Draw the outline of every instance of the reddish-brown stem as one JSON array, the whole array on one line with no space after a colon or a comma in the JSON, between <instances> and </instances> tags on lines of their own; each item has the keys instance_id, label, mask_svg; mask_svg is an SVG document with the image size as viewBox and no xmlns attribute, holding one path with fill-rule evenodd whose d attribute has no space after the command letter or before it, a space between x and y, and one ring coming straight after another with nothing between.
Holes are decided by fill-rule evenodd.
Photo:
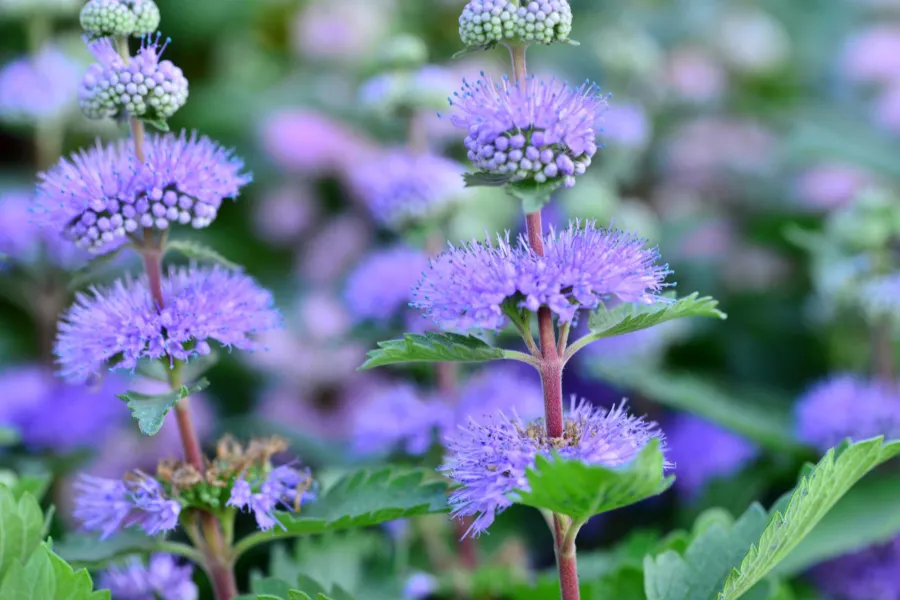
<instances>
[{"instance_id":1,"label":"reddish-brown stem","mask_svg":"<svg viewBox=\"0 0 900 600\"><path fill-rule=\"evenodd\" d=\"M145 158L144 149L145 129L142 121L136 118L131 118L130 123L136 157L140 163L144 163L146 159Z\"/></svg>"},{"instance_id":2,"label":"reddish-brown stem","mask_svg":"<svg viewBox=\"0 0 900 600\"><path fill-rule=\"evenodd\" d=\"M148 280L151 295L158 310L163 310L165 303L162 288L162 250L157 248L148 247L144 246L140 250ZM151 239L152 233L152 229L144 228L144 239L146 243Z\"/></svg>"},{"instance_id":3,"label":"reddish-brown stem","mask_svg":"<svg viewBox=\"0 0 900 600\"><path fill-rule=\"evenodd\" d=\"M527 76L526 57L526 46L521 44L511 44L509 47L512 61L515 79L517 83L524 84Z\"/></svg>"},{"instance_id":4,"label":"reddish-brown stem","mask_svg":"<svg viewBox=\"0 0 900 600\"><path fill-rule=\"evenodd\" d=\"M560 516L554 515L553 520L558 572L562 600L580 600L580 594L577 567L576 551L573 539L566 535L566 528L560 520Z\"/></svg>"},{"instance_id":5,"label":"reddish-brown stem","mask_svg":"<svg viewBox=\"0 0 900 600\"><path fill-rule=\"evenodd\" d=\"M187 462L200 472L204 471L204 463L203 456L196 433L196 429L194 426L190 409L189 398L184 398L179 400L175 407L175 414Z\"/></svg>"}]
</instances>

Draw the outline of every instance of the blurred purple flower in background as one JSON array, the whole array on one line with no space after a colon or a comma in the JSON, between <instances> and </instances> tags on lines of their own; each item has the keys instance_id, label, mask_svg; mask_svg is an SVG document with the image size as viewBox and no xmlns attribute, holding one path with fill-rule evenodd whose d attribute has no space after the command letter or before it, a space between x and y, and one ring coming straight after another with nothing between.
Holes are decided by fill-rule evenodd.
<instances>
[{"instance_id":1,"label":"blurred purple flower in background","mask_svg":"<svg viewBox=\"0 0 900 600\"><path fill-rule=\"evenodd\" d=\"M449 421L452 407L436 398L426 398L409 383L398 383L374 390L370 397L361 401L354 413L354 420L352 428L353 448L362 455L386 454L396 449L411 455L421 455L427 452L435 439L435 433Z\"/></svg>"},{"instance_id":2,"label":"blurred purple flower in background","mask_svg":"<svg viewBox=\"0 0 900 600\"><path fill-rule=\"evenodd\" d=\"M680 47L669 53L665 79L668 87L672 94L683 100L700 103L713 101L721 97L726 90L728 83L727 74L723 66L707 49L700 47Z\"/></svg>"},{"instance_id":3,"label":"blurred purple flower in background","mask_svg":"<svg viewBox=\"0 0 900 600\"><path fill-rule=\"evenodd\" d=\"M0 120L16 122L28 122L58 119L64 116L65 112L74 107L83 69L79 64L54 47L48 45L32 57L23 57L7 64L0 72Z\"/></svg>"},{"instance_id":4,"label":"blurred purple flower in background","mask_svg":"<svg viewBox=\"0 0 900 600\"><path fill-rule=\"evenodd\" d=\"M678 414L665 423L669 451L668 456L675 464L677 472L676 487L689 496L696 496L710 480L720 477L727 477L739 471L758 456L759 450L754 444L740 436L716 424L694 416L685 414Z\"/></svg>"},{"instance_id":5,"label":"blurred purple flower in background","mask_svg":"<svg viewBox=\"0 0 900 600\"><path fill-rule=\"evenodd\" d=\"M851 202L859 193L874 182L873 175L853 165L840 163L823 163L814 166L801 173L795 183L796 194L801 202L808 207L820 210L830 210L844 206Z\"/></svg>"},{"instance_id":6,"label":"blurred purple flower in background","mask_svg":"<svg viewBox=\"0 0 900 600\"><path fill-rule=\"evenodd\" d=\"M842 61L842 71L849 80L860 83L890 83L900 80L900 27L886 23L872 26L857 33L846 41Z\"/></svg>"},{"instance_id":7,"label":"blurred purple flower in background","mask_svg":"<svg viewBox=\"0 0 900 600\"><path fill-rule=\"evenodd\" d=\"M306 4L303 10L299 12L293 26L293 48L302 55L321 60L352 60L368 54L379 40L384 35L389 24L388 15L393 13L394 3L389 0L343 0L339 3L328 0L315 0Z\"/></svg>"},{"instance_id":8,"label":"blurred purple flower in background","mask_svg":"<svg viewBox=\"0 0 900 600\"><path fill-rule=\"evenodd\" d=\"M428 259L424 252L404 246L395 246L376 250L365 257L349 275L344 291L344 299L353 318L357 320L390 321L409 306L412 296L412 288L428 265Z\"/></svg>"},{"instance_id":9,"label":"blurred purple flower in background","mask_svg":"<svg viewBox=\"0 0 900 600\"><path fill-rule=\"evenodd\" d=\"M253 204L254 228L258 237L267 243L277 246L287 246L299 243L303 234L312 226L319 216L319 199L314 192L305 185L295 182L267 192Z\"/></svg>"},{"instance_id":10,"label":"blurred purple flower in background","mask_svg":"<svg viewBox=\"0 0 900 600\"><path fill-rule=\"evenodd\" d=\"M409 576L404 585L402 595L402 600L423 600L427 598L437 591L438 587L438 581L436 577L430 574L422 572L416 572Z\"/></svg>"},{"instance_id":11,"label":"blurred purple flower in background","mask_svg":"<svg viewBox=\"0 0 900 600\"><path fill-rule=\"evenodd\" d=\"M646 111L641 105L634 103L611 103L609 107L603 116L603 121L602 131L604 139L609 147L622 147L632 149L639 149L644 147L649 141L652 135L652 124Z\"/></svg>"},{"instance_id":12,"label":"blurred purple flower in background","mask_svg":"<svg viewBox=\"0 0 900 600\"><path fill-rule=\"evenodd\" d=\"M838 600L900 600L900 580L897 576L900 571L900 537L896 537L887 542L827 561L813 568L810 574L817 587L830 598Z\"/></svg>"},{"instance_id":13,"label":"blurred purple flower in background","mask_svg":"<svg viewBox=\"0 0 900 600\"><path fill-rule=\"evenodd\" d=\"M882 435L889 439L900 437L900 397L891 387L877 380L868 380L852 374L836 374L811 386L799 399L795 407L797 432L800 439L823 451L838 445L847 437L857 441Z\"/></svg>"},{"instance_id":14,"label":"blurred purple flower in background","mask_svg":"<svg viewBox=\"0 0 900 600\"><path fill-rule=\"evenodd\" d=\"M874 107L874 114L876 123L885 129L895 134L900 134L900 76L898 76L898 80L892 84L877 97Z\"/></svg>"},{"instance_id":15,"label":"blurred purple flower in background","mask_svg":"<svg viewBox=\"0 0 900 600\"><path fill-rule=\"evenodd\" d=\"M43 228L35 222L32 210L35 204L34 194L23 190L7 190L0 193L0 254L6 255L11 261L32 267L44 264L64 270L73 270L84 266L91 257L89 253L75 247L60 231L48 226ZM0 270L4 266L0 262Z\"/></svg>"},{"instance_id":16,"label":"blurred purple flower in background","mask_svg":"<svg viewBox=\"0 0 900 600\"><path fill-rule=\"evenodd\" d=\"M299 173L324 175L350 172L360 161L361 156L368 152L367 143L347 127L324 114L304 109L284 109L270 115L262 125L260 134L262 147L275 164L288 173Z\"/></svg>"},{"instance_id":17,"label":"blurred purple flower in background","mask_svg":"<svg viewBox=\"0 0 900 600\"><path fill-rule=\"evenodd\" d=\"M329 221L319 224L314 236L308 239L299 260L298 273L312 284L322 284L334 281L345 274L347 270L367 251L372 238L371 224L362 218L350 213L344 213L333 218Z\"/></svg>"},{"instance_id":18,"label":"blurred purple flower in background","mask_svg":"<svg viewBox=\"0 0 900 600\"><path fill-rule=\"evenodd\" d=\"M512 365L496 365L480 369L462 384L458 400L454 408L454 415L444 428L443 438L454 436L459 426L465 426L471 421L481 424L489 423L498 413L513 414L528 422L543 415L543 396L539 380L530 369L524 370Z\"/></svg>"},{"instance_id":19,"label":"blurred purple flower in background","mask_svg":"<svg viewBox=\"0 0 900 600\"><path fill-rule=\"evenodd\" d=\"M166 554L152 554L146 566L138 557L132 557L124 564L111 567L101 573L98 580L97 589L109 589L114 600L197 600L199 592L193 581L193 567L189 564L181 564L174 556Z\"/></svg>"}]
</instances>

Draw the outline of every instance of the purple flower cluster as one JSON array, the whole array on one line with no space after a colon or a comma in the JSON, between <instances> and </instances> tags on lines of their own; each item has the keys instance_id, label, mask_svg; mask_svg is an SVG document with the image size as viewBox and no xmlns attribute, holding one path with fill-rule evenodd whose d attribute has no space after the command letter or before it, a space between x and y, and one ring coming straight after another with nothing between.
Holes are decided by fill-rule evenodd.
<instances>
[{"instance_id":1,"label":"purple flower cluster","mask_svg":"<svg viewBox=\"0 0 900 600\"><path fill-rule=\"evenodd\" d=\"M115 247L140 228L166 229L175 223L201 228L209 225L215 217L223 199L236 197L242 187L253 179L243 171L243 162L208 138L183 132L179 135L170 134L149 136L144 145L146 160L142 165L137 161L130 142L122 141L104 146L98 142L93 148L76 153L68 160L64 158L54 167L40 176L35 217L37 222L54 230L64 231L78 246L99 253Z\"/></svg>"},{"instance_id":2,"label":"purple flower cluster","mask_svg":"<svg viewBox=\"0 0 900 600\"><path fill-rule=\"evenodd\" d=\"M481 329L500 330L507 321L501 306L507 299L516 298L520 306L532 311L547 305L562 322L571 322L579 309L595 309L607 300L616 299L624 302L650 304L661 300L659 293L666 285L663 280L670 272L666 265L658 265L658 250L646 248L646 241L624 232L599 229L592 223L580 224L576 222L560 232L553 230L545 238L545 256L536 255L524 237L520 237L516 246L510 245L509 236L497 239L496 243L472 243L446 252L434 259L413 292L413 304L443 328L460 330Z\"/></svg>"},{"instance_id":3,"label":"purple flower cluster","mask_svg":"<svg viewBox=\"0 0 900 600\"><path fill-rule=\"evenodd\" d=\"M384 387L375 391L368 400L360 406L353 416L352 434L354 450L362 455L383 454L399 450L411 455L423 455L429 450L435 438L435 432L444 427L453 411L450 405L437 399L426 400L412 385L404 383Z\"/></svg>"},{"instance_id":4,"label":"purple flower cluster","mask_svg":"<svg viewBox=\"0 0 900 600\"><path fill-rule=\"evenodd\" d=\"M900 437L900 395L888 385L881 381L864 379L858 376L849 374L837 374L815 384L805 392L796 405L796 426L799 438L821 450L836 446L849 437L857 441L882 435L891 439Z\"/></svg>"},{"instance_id":5,"label":"purple flower cluster","mask_svg":"<svg viewBox=\"0 0 900 600\"><path fill-rule=\"evenodd\" d=\"M24 265L33 266L40 264L55 267L64 270L71 270L79 268L88 262L90 255L86 252L75 247L58 231L41 227L34 222L32 211L35 202L33 194L22 190L11 190L0 193L0 254L6 255L10 261ZM0 263L0 271L4 267Z\"/></svg>"},{"instance_id":6,"label":"purple flower cluster","mask_svg":"<svg viewBox=\"0 0 900 600\"><path fill-rule=\"evenodd\" d=\"M302 504L315 498L311 475L308 469L301 470L289 465L282 465L272 470L259 480L251 482L243 477L235 480L227 505L240 509L246 509L253 512L258 526L262 531L268 531L277 525L281 526L276 517L275 511L280 508L297 511Z\"/></svg>"},{"instance_id":7,"label":"purple flower cluster","mask_svg":"<svg viewBox=\"0 0 900 600\"><path fill-rule=\"evenodd\" d=\"M74 106L80 79L80 69L77 63L54 47L48 46L39 51L35 56L18 59L6 65L0 72L0 119L15 122L29 122L60 118L70 106Z\"/></svg>"},{"instance_id":8,"label":"purple flower cluster","mask_svg":"<svg viewBox=\"0 0 900 600\"><path fill-rule=\"evenodd\" d=\"M890 541L830 560L815 567L811 574L818 588L830 598L845 600L900 600L900 579L896 576L900 570L900 537L895 537Z\"/></svg>"},{"instance_id":9,"label":"purple flower cluster","mask_svg":"<svg viewBox=\"0 0 900 600\"><path fill-rule=\"evenodd\" d=\"M90 66L83 79L78 94L80 106L87 117L93 119L135 117L154 121L169 119L188 99L188 82L180 69L169 60L159 61L167 44L160 44L158 35L155 40L145 38L141 49L136 56L127 61L118 54L111 38L105 37L91 43L89 47L98 62Z\"/></svg>"},{"instance_id":10,"label":"purple flower cluster","mask_svg":"<svg viewBox=\"0 0 900 600\"><path fill-rule=\"evenodd\" d=\"M688 415L680 414L667 423L666 431L669 449L668 456L677 466L678 477L675 484L689 496L696 496L711 479L730 475L740 470L757 456L759 451L754 444L732 432L705 420Z\"/></svg>"},{"instance_id":11,"label":"purple flower cluster","mask_svg":"<svg viewBox=\"0 0 900 600\"><path fill-rule=\"evenodd\" d=\"M193 567L188 564L180 564L176 558L167 554L152 554L149 559L149 563L145 566L141 560L134 556L124 564L111 567L99 575L97 589L109 589L113 598L117 600L197 600L199 593L197 586L193 581Z\"/></svg>"},{"instance_id":12,"label":"purple flower cluster","mask_svg":"<svg viewBox=\"0 0 900 600\"><path fill-rule=\"evenodd\" d=\"M209 341L214 340L225 346L253 351L259 347L254 335L280 326L281 316L274 307L271 293L259 287L249 276L217 267L210 268L172 268L161 282L165 305L159 308L153 299L146 279L118 281L110 288L93 288L89 294L79 294L74 305L62 316L55 348L62 377L74 382L81 382L102 371L102 366L116 356L117 361L111 368L134 369L139 359L158 359L165 356L184 361L210 352Z\"/></svg>"},{"instance_id":13,"label":"purple flower cluster","mask_svg":"<svg viewBox=\"0 0 900 600\"><path fill-rule=\"evenodd\" d=\"M404 150L394 150L356 166L351 173L351 182L358 195L364 200L374 218L381 224L392 227L400 227L409 222L437 215L452 202L461 198L465 193L462 176L463 168L457 162L429 153L417 154Z\"/></svg>"},{"instance_id":14,"label":"purple flower cluster","mask_svg":"<svg viewBox=\"0 0 900 600\"><path fill-rule=\"evenodd\" d=\"M365 143L352 131L341 124L324 115L310 111L289 109L277 112L269 117L261 126L261 145L274 162L281 168L289 172L306 172L327 173L342 172L358 166L360 157L365 151Z\"/></svg>"},{"instance_id":15,"label":"purple flower cluster","mask_svg":"<svg viewBox=\"0 0 900 600\"><path fill-rule=\"evenodd\" d=\"M428 258L423 252L403 246L397 246L376 251L363 259L349 275L344 292L346 304L352 316L358 320L372 320L389 321L410 304L412 287L428 264Z\"/></svg>"},{"instance_id":16,"label":"purple flower cluster","mask_svg":"<svg viewBox=\"0 0 900 600\"><path fill-rule=\"evenodd\" d=\"M525 422L516 416L511 417L501 414L485 425L472 421L455 436L447 441L449 456L439 470L460 485L450 495L453 517L476 517L466 535L477 535L487 530L498 514L510 506L516 490L528 490L527 469L534 466L537 454L547 457L557 456L612 468L624 466L633 461L650 439L663 437L656 424L627 414L623 405L607 410L592 407L589 403L583 401L573 406L566 419L566 436L560 440L547 438L542 420Z\"/></svg>"},{"instance_id":17,"label":"purple flower cluster","mask_svg":"<svg viewBox=\"0 0 900 600\"><path fill-rule=\"evenodd\" d=\"M123 480L100 478L82 474L75 485L75 506L73 514L82 524L85 531L100 531L102 540L108 538L119 531L132 526L138 526L151 536L176 528L181 510L180 502L167 498L165 491L157 480L139 472L135 472Z\"/></svg>"},{"instance_id":18,"label":"purple flower cluster","mask_svg":"<svg viewBox=\"0 0 900 600\"><path fill-rule=\"evenodd\" d=\"M465 143L470 158L478 169L490 173L506 175L514 182L525 181L537 182L560 181L566 188L575 185L575 175L584 174L597 150L595 127L607 105L606 100L593 83L586 83L576 89L556 80L546 83L531 77L524 84L513 83L505 76L496 85L491 78L485 75L473 84L465 81L462 91L455 93L450 102L454 109L450 122L467 132Z\"/></svg>"}]
</instances>

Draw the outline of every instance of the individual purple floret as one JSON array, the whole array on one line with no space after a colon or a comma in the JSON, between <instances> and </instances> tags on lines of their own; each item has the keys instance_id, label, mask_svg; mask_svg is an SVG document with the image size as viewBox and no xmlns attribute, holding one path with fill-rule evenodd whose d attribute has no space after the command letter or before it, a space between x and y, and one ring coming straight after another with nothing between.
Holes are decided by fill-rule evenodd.
<instances>
[{"instance_id":1,"label":"individual purple floret","mask_svg":"<svg viewBox=\"0 0 900 600\"><path fill-rule=\"evenodd\" d=\"M131 557L124 564L111 567L99 575L97 589L110 589L112 597L116 600L197 600L199 593L197 586L193 581L193 567L189 564L182 564L174 556L167 554L152 554L146 566L138 557Z\"/></svg>"},{"instance_id":2,"label":"individual purple floret","mask_svg":"<svg viewBox=\"0 0 900 600\"><path fill-rule=\"evenodd\" d=\"M6 65L0 72L0 119L12 122L30 122L57 119L63 116L70 107L74 106L81 77L81 67L74 61L54 47L48 46L39 51L35 56L18 59Z\"/></svg>"},{"instance_id":3,"label":"individual purple floret","mask_svg":"<svg viewBox=\"0 0 900 600\"><path fill-rule=\"evenodd\" d=\"M355 167L351 173L351 182L358 195L364 200L374 218L381 224L390 227L401 227L408 222L435 216L465 194L462 166L451 160L429 153L416 154L405 150L394 150L383 155L363 162Z\"/></svg>"},{"instance_id":4,"label":"individual purple floret","mask_svg":"<svg viewBox=\"0 0 900 600\"><path fill-rule=\"evenodd\" d=\"M243 169L243 162L205 136L179 134L149 135L144 146L146 160L142 165L136 160L132 143L124 140L101 147L99 142L92 148L78 152L40 175L34 220L52 230L63 230L76 245L96 253L107 251L124 242L128 236L144 228L164 230L177 223L198 228L207 227L216 216L223 199L236 197L242 187L253 179Z\"/></svg>"},{"instance_id":5,"label":"individual purple floret","mask_svg":"<svg viewBox=\"0 0 900 600\"><path fill-rule=\"evenodd\" d=\"M656 424L627 414L624 404L609 410L593 407L583 400L571 409L565 423L566 437L554 440L547 437L542 419L528 423L515 416L497 415L487 425L471 421L447 442L449 456L439 470L460 485L452 492L449 500L453 517L476 517L466 535L476 536L487 530L497 515L512 504L511 497L516 489L529 490L526 469L534 466L537 454L550 458L554 456L612 468L624 466L631 462L652 438L664 439Z\"/></svg>"},{"instance_id":6,"label":"individual purple floret","mask_svg":"<svg viewBox=\"0 0 900 600\"><path fill-rule=\"evenodd\" d=\"M438 588L438 581L436 577L430 574L423 572L416 572L409 576L404 585L402 595L402 600L424 600L436 592Z\"/></svg>"},{"instance_id":7,"label":"individual purple floret","mask_svg":"<svg viewBox=\"0 0 900 600\"><path fill-rule=\"evenodd\" d=\"M85 265L91 258L89 253L73 246L60 230L55 230L50 227L42 227L35 223L32 211L35 201L33 193L22 190L0 191L0 253L6 256L8 261L29 267L46 266L55 267L66 271L77 269ZM0 262L0 271L5 266Z\"/></svg>"},{"instance_id":8,"label":"individual purple floret","mask_svg":"<svg viewBox=\"0 0 900 600\"><path fill-rule=\"evenodd\" d=\"M168 42L161 44L159 35L154 38L146 37L138 54L127 62L118 53L111 38L103 37L89 44L89 48L98 62L90 66L83 79L78 94L79 102L83 112L89 119L120 118L134 117L153 121L166 120L187 102L188 94L188 82L181 70L169 60L159 60Z\"/></svg>"},{"instance_id":9,"label":"individual purple floret","mask_svg":"<svg viewBox=\"0 0 900 600\"><path fill-rule=\"evenodd\" d=\"M101 478L81 474L74 487L75 493L75 506L73 514L82 524L85 531L100 531L102 540L108 538L119 531L132 526L138 526L151 536L177 528L181 504L166 497L165 492L158 481L140 472L135 472L122 480Z\"/></svg>"},{"instance_id":10,"label":"individual purple floret","mask_svg":"<svg viewBox=\"0 0 900 600\"><path fill-rule=\"evenodd\" d=\"M483 74L474 84L464 80L464 88L450 99L454 110L450 120L454 125L466 131L465 145L470 159L478 170L493 174L505 175L513 182L531 181L539 183L559 182L566 187L574 186L576 176L584 173L597 151L596 124L607 106L606 100L595 84L586 82L576 89L556 80L547 83L531 77L522 84L511 82L505 75L498 84L488 76Z\"/></svg>"},{"instance_id":11,"label":"individual purple floret","mask_svg":"<svg viewBox=\"0 0 900 600\"><path fill-rule=\"evenodd\" d=\"M369 399L360 405L353 418L352 434L354 450L362 455L385 454L397 449L414 456L426 454L435 439L435 431L443 429L452 418L452 409L450 405L436 399L427 400L411 385L403 383L377 389Z\"/></svg>"},{"instance_id":12,"label":"individual purple floret","mask_svg":"<svg viewBox=\"0 0 900 600\"><path fill-rule=\"evenodd\" d=\"M423 252L403 246L397 246L376 251L363 259L349 275L344 292L346 304L352 316L357 320L389 321L409 305L412 294L411 289L428 264L428 258Z\"/></svg>"},{"instance_id":13,"label":"individual purple floret","mask_svg":"<svg viewBox=\"0 0 900 600\"><path fill-rule=\"evenodd\" d=\"M646 241L625 232L599 229L592 223L581 224L576 222L560 232L553 230L545 238L545 257L538 256L522 236L514 248L507 238L498 237L495 243L471 243L448 251L434 259L413 292L413 304L444 329L502 329L507 322L500 306L508 299L514 299L519 306L535 312L541 306L548 306L562 322L572 322L578 309L595 309L606 301L614 299L630 303L650 304L661 300L659 293L666 285L663 281L670 272L666 265L658 265L659 254L655 248L646 248Z\"/></svg>"},{"instance_id":14,"label":"individual purple floret","mask_svg":"<svg viewBox=\"0 0 900 600\"><path fill-rule=\"evenodd\" d=\"M758 455L758 449L754 444L734 433L708 421L690 415L680 414L667 423L666 430L669 450L668 456L677 466L678 477L675 484L689 496L696 496L710 480L730 475L740 470Z\"/></svg>"},{"instance_id":15,"label":"individual purple floret","mask_svg":"<svg viewBox=\"0 0 900 600\"><path fill-rule=\"evenodd\" d=\"M165 356L184 361L210 352L210 341L216 341L225 346L252 351L259 348L255 335L281 326L281 316L274 307L272 296L248 276L216 266L212 268L172 268L162 280L162 289L165 305L158 311L144 276L138 280L119 280L110 288L92 288L90 292L78 294L74 305L62 316L55 348L61 375L72 382L82 382L103 371L103 365L115 357L117 361L109 368L134 369L139 359L158 359Z\"/></svg>"},{"instance_id":16,"label":"individual purple floret","mask_svg":"<svg viewBox=\"0 0 900 600\"><path fill-rule=\"evenodd\" d=\"M827 597L837 600L900 600L900 579L896 576L900 570L900 537L896 537L888 542L860 550L856 552L827 561L813 568L811 575L816 585Z\"/></svg>"},{"instance_id":17,"label":"individual purple floret","mask_svg":"<svg viewBox=\"0 0 900 600\"><path fill-rule=\"evenodd\" d=\"M308 469L298 469L290 465L283 465L274 469L263 478L249 483L243 476L236 480L226 506L253 511L258 527L266 532L277 525L283 527L276 518L275 511L281 509L298 511L303 503L311 500L315 497L311 475Z\"/></svg>"},{"instance_id":18,"label":"individual purple floret","mask_svg":"<svg viewBox=\"0 0 900 600\"><path fill-rule=\"evenodd\" d=\"M875 380L868 380L852 374L837 374L815 384L805 392L796 405L796 426L799 438L823 451L838 445L846 438L861 440L882 435L890 439L900 438L900 396L885 383Z\"/></svg>"}]
</instances>

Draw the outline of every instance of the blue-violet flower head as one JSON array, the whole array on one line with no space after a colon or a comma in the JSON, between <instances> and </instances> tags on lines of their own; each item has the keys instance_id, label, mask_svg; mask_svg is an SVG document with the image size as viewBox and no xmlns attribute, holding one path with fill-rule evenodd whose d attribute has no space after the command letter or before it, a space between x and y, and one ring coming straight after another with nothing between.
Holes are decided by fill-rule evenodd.
<instances>
[{"instance_id":1,"label":"blue-violet flower head","mask_svg":"<svg viewBox=\"0 0 900 600\"><path fill-rule=\"evenodd\" d=\"M189 564L182 564L173 555L158 553L150 556L146 566L139 557L130 557L124 564L113 566L101 573L98 579L98 589L109 589L113 598L119 600L198 600L199 592L193 580L193 567Z\"/></svg>"},{"instance_id":2,"label":"blue-violet flower head","mask_svg":"<svg viewBox=\"0 0 900 600\"><path fill-rule=\"evenodd\" d=\"M278 508L295 511L299 510L303 503L315 499L315 489L310 471L306 469L299 469L291 465L282 465L271 470L268 474L252 482L240 476L234 483L227 505L241 509L245 509L253 512L258 526L262 531L268 531L277 525L283 527L277 520L275 513Z\"/></svg>"},{"instance_id":3,"label":"blue-violet flower head","mask_svg":"<svg viewBox=\"0 0 900 600\"><path fill-rule=\"evenodd\" d=\"M363 259L350 274L347 280L344 292L345 301L352 316L358 320L386 321L395 317L408 307L412 294L411 289L428 264L428 258L423 252L404 246L396 246L375 251Z\"/></svg>"},{"instance_id":4,"label":"blue-violet flower head","mask_svg":"<svg viewBox=\"0 0 900 600\"><path fill-rule=\"evenodd\" d=\"M435 441L435 431L445 428L447 423L452 420L451 406L436 399L426 399L410 384L400 383L375 390L367 401L361 403L353 418L352 433L354 451L364 455L388 454L393 451L400 450L410 455L417 456L425 454Z\"/></svg>"},{"instance_id":5,"label":"blue-violet flower head","mask_svg":"<svg viewBox=\"0 0 900 600\"><path fill-rule=\"evenodd\" d=\"M122 480L101 478L82 474L75 484L75 506L73 514L80 521L86 531L100 531L102 540L108 538L117 532L131 526L138 526L151 536L176 528L181 510L181 503L166 497L164 489L158 481L140 472L135 472Z\"/></svg>"}]
</instances>

